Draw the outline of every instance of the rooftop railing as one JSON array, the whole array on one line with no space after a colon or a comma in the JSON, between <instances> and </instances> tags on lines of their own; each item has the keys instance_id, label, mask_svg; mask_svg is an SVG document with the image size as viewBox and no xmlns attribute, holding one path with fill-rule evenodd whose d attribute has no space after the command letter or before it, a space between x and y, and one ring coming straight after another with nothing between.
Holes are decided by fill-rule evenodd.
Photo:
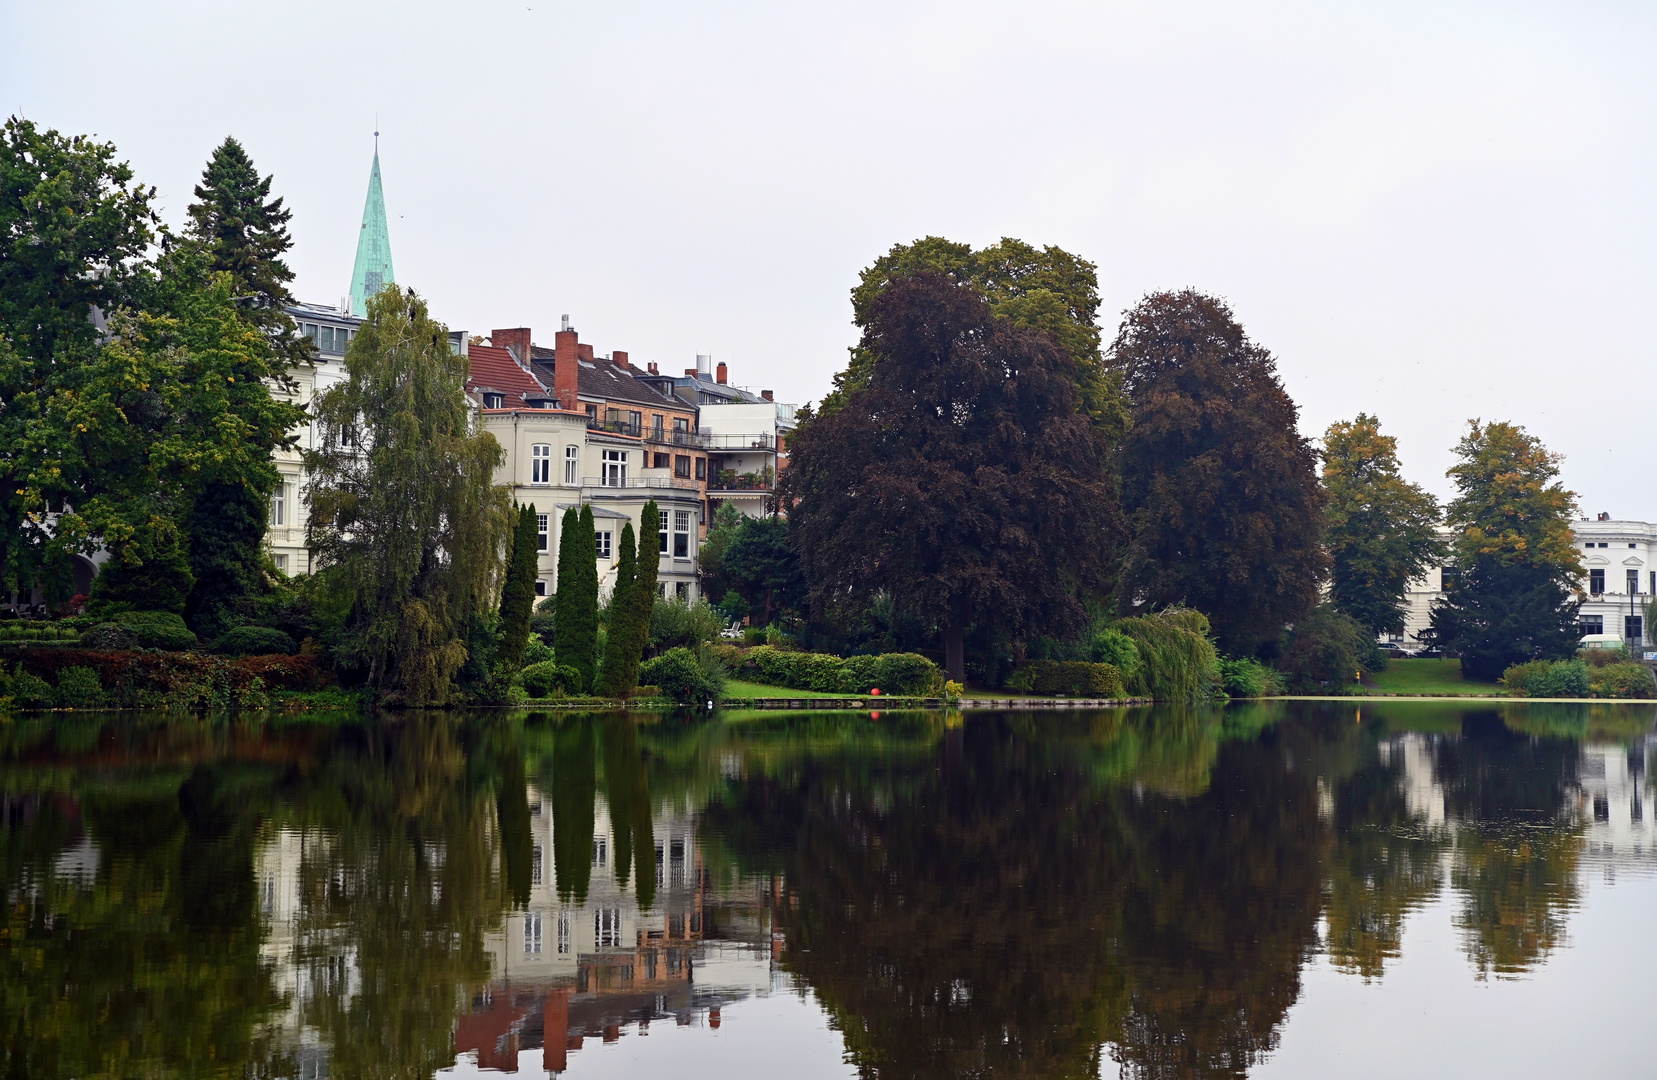
<instances>
[{"instance_id":1,"label":"rooftop railing","mask_svg":"<svg viewBox=\"0 0 1657 1080\"><path fill-rule=\"evenodd\" d=\"M586 425L588 430L598 431L639 437L642 433L642 425L628 421L604 419L590 417Z\"/></svg>"}]
</instances>

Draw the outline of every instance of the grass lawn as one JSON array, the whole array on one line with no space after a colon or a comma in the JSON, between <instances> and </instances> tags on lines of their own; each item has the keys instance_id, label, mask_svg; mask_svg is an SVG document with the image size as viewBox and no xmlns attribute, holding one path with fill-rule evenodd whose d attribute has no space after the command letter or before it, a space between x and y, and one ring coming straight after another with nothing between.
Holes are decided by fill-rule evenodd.
<instances>
[{"instance_id":1,"label":"grass lawn","mask_svg":"<svg viewBox=\"0 0 1657 1080\"><path fill-rule=\"evenodd\" d=\"M1396 694L1444 694L1462 696L1490 696L1500 693L1502 688L1496 684L1463 680L1458 659L1443 659L1394 658L1389 660L1385 670L1366 679L1365 685L1379 691Z\"/></svg>"},{"instance_id":2,"label":"grass lawn","mask_svg":"<svg viewBox=\"0 0 1657 1080\"><path fill-rule=\"evenodd\" d=\"M732 679L726 682L726 697L740 699L767 698L835 698L840 699L859 696L848 694L834 694L747 682Z\"/></svg>"}]
</instances>

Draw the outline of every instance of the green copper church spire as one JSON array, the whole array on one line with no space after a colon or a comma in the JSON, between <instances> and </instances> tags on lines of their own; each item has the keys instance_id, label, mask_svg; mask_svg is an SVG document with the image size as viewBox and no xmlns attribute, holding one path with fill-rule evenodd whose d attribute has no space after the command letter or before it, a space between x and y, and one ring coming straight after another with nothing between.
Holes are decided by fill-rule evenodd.
<instances>
[{"instance_id":1,"label":"green copper church spire","mask_svg":"<svg viewBox=\"0 0 1657 1080\"><path fill-rule=\"evenodd\" d=\"M376 294L386 285L395 281L383 195L377 145L378 135L375 131L375 150L350 288L351 313L359 316L366 315L366 299Z\"/></svg>"}]
</instances>

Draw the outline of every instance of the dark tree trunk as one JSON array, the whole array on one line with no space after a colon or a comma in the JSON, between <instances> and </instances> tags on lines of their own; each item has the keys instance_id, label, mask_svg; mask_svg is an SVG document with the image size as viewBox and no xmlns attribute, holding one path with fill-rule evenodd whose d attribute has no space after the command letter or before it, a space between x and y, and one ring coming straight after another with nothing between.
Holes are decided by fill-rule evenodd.
<instances>
[{"instance_id":1,"label":"dark tree trunk","mask_svg":"<svg viewBox=\"0 0 1657 1080\"><path fill-rule=\"evenodd\" d=\"M943 636L946 675L949 679L964 685L965 680L964 669L964 627L960 622L952 621L944 627Z\"/></svg>"}]
</instances>

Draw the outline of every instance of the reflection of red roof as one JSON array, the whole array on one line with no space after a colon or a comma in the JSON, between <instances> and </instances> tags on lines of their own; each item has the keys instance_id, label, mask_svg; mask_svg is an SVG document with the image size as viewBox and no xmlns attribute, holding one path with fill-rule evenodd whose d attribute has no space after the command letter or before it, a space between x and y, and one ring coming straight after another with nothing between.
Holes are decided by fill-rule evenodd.
<instances>
[{"instance_id":1,"label":"reflection of red roof","mask_svg":"<svg viewBox=\"0 0 1657 1080\"><path fill-rule=\"evenodd\" d=\"M551 401L554 397L552 391L519 365L507 349L473 344L469 349L470 373L465 387L470 393L491 392L503 394L505 406L524 406L532 402Z\"/></svg>"}]
</instances>

